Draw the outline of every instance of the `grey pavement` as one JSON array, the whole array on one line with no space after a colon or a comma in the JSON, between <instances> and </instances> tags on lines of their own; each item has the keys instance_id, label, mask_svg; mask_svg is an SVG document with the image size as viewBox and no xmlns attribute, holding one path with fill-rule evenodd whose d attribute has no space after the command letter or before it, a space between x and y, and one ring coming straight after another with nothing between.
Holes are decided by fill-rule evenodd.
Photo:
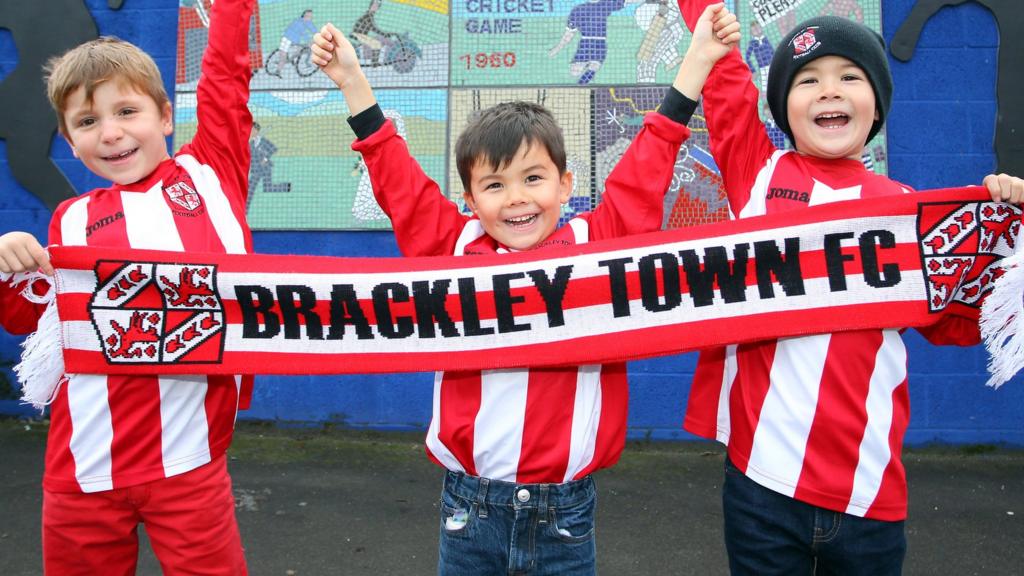
<instances>
[{"instance_id":1,"label":"grey pavement","mask_svg":"<svg viewBox=\"0 0 1024 576\"><path fill-rule=\"evenodd\" d=\"M284 429L242 422L229 455L239 521L251 575L427 575L435 573L439 491L442 473L423 453L420 435L299 428ZM603 575L714 575L727 573L721 526L722 451L717 445L698 443L629 443L618 466L596 474L599 496L597 519L599 573ZM908 548L905 575L1024 575L1024 451L987 447L914 449L904 455L910 481L911 507L907 524ZM13 576L41 574L40 547L41 478L45 440L45 423L0 419L0 575ZM138 574L160 574L158 565L143 541Z\"/></svg>"}]
</instances>

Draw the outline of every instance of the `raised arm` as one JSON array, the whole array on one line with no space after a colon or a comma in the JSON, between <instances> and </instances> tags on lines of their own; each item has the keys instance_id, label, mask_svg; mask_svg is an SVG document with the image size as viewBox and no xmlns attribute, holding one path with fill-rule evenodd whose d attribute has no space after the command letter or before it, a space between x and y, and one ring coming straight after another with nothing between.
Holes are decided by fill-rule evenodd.
<instances>
[{"instance_id":1,"label":"raised arm","mask_svg":"<svg viewBox=\"0 0 1024 576\"><path fill-rule=\"evenodd\" d=\"M741 37L740 28L736 16L727 9L723 2L707 5L698 18L692 31L693 37L673 83L673 87L693 101L698 99L711 72L716 63L737 47Z\"/></svg>"},{"instance_id":2,"label":"raised arm","mask_svg":"<svg viewBox=\"0 0 1024 576\"><path fill-rule=\"evenodd\" d=\"M757 173L775 149L768 137L758 114L758 92L752 81L752 74L736 48L729 50L713 67L702 89L704 115L708 129L711 151L722 174L732 213L737 214L749 200L749 192ZM706 0L680 0L680 9L689 28L693 31L705 7L712 3Z\"/></svg>"},{"instance_id":3,"label":"raised arm","mask_svg":"<svg viewBox=\"0 0 1024 576\"><path fill-rule=\"evenodd\" d=\"M595 210L590 222L595 238L600 238L653 231L659 229L663 220L664 197L673 177L675 164L681 144L691 133L686 126L695 110L704 84L715 63L731 50L740 40L739 25L735 16L720 3L706 7L699 20L694 36L672 85L658 111L645 117L643 127L609 175L601 203Z\"/></svg>"},{"instance_id":4,"label":"raised arm","mask_svg":"<svg viewBox=\"0 0 1024 576\"><path fill-rule=\"evenodd\" d=\"M411 155L405 141L397 133L393 124L385 119L349 40L331 24L326 24L313 38L312 59L341 90L351 115L349 122L358 137L352 148L361 153L365 161L376 200L391 221L401 253L406 256L451 255L460 231L469 217L461 214L454 203L445 198L436 182L430 179Z\"/></svg>"},{"instance_id":5,"label":"raised arm","mask_svg":"<svg viewBox=\"0 0 1024 576\"><path fill-rule=\"evenodd\" d=\"M313 36L311 60L334 82L342 93L348 107L350 115L354 117L377 104L371 87L361 68L354 48L349 40L331 23L327 23Z\"/></svg>"},{"instance_id":6,"label":"raised arm","mask_svg":"<svg viewBox=\"0 0 1024 576\"><path fill-rule=\"evenodd\" d=\"M213 5L210 19L209 40L202 59L200 79L197 88L197 130L188 150L203 162L210 163L220 179L224 192L244 211L250 156L248 141L252 125L252 118L247 106L251 73L249 53L249 30L255 0L217 0Z\"/></svg>"}]
</instances>

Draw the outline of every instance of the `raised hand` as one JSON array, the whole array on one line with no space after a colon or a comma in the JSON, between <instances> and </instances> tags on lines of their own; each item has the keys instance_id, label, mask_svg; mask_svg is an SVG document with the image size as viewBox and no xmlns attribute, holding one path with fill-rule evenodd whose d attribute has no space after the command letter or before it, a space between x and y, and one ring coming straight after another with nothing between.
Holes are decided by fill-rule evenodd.
<instances>
[{"instance_id":1,"label":"raised hand","mask_svg":"<svg viewBox=\"0 0 1024 576\"><path fill-rule=\"evenodd\" d=\"M713 64L723 57L735 46L739 43L741 36L739 23L735 15L722 3L708 5L698 20L693 33L693 37L688 52L700 57Z\"/></svg>"},{"instance_id":2,"label":"raised hand","mask_svg":"<svg viewBox=\"0 0 1024 576\"><path fill-rule=\"evenodd\" d=\"M311 59L341 90L345 90L354 77L363 75L361 69L356 52L350 41L332 23L327 23L313 37L311 47Z\"/></svg>"},{"instance_id":3,"label":"raised hand","mask_svg":"<svg viewBox=\"0 0 1024 576\"><path fill-rule=\"evenodd\" d=\"M693 37L675 78L673 85L677 90L692 100L698 99L709 74L716 63L737 45L740 39L740 27L736 17L721 2L706 7L697 22L693 32Z\"/></svg>"}]
</instances>

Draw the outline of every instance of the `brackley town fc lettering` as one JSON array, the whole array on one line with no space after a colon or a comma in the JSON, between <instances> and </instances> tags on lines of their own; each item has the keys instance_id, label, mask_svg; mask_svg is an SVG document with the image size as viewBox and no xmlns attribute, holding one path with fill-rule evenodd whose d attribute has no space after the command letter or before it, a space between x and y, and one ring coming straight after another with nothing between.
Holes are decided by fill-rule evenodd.
<instances>
[{"instance_id":1,"label":"brackley town fc lettering","mask_svg":"<svg viewBox=\"0 0 1024 576\"><path fill-rule=\"evenodd\" d=\"M428 281L388 282L373 285L369 295L359 296L353 284L333 284L327 303L319 303L314 288L300 284L281 284L272 288L259 285L235 285L234 290L241 314L243 339L271 339L283 334L285 339L338 340L345 338L347 327L357 339L451 338L519 332L534 328L523 316L537 317L537 303L527 305L527 292L537 291L548 328L564 326L566 293L573 278L574 266L564 264L553 271L542 269L494 275L490 291L478 293L476 278L468 277ZM800 296L806 293L799 237L722 246L707 246L701 255L690 249L597 261L606 274L595 279L607 283L614 318L633 315L627 289L633 276L639 284L641 305L651 313L665 312L687 305L695 308L713 305L717 288L720 301L727 305L746 301L755 285L746 280L752 270L758 298L766 300L782 296ZM902 280L898 264L886 262L885 251L896 247L896 237L888 230L869 230L860 233L846 232L824 234L821 252L830 292L848 291L847 274L858 271L868 287L891 288ZM485 318L480 312L482 306L494 313Z\"/></svg>"},{"instance_id":2,"label":"brackley town fc lettering","mask_svg":"<svg viewBox=\"0 0 1024 576\"><path fill-rule=\"evenodd\" d=\"M850 330L927 327L947 319L976 323L990 294L1006 305L1019 305L1020 291L1004 281L1005 258L1017 253L1022 211L1016 206L991 202L985 188L974 187L859 199L708 226L516 254L368 261L309 256L281 260L278 256L134 251L88 246L54 247L50 255L57 269L57 299L67 370L78 373L338 374L448 370L477 370L595 364L672 354L728 344Z\"/></svg>"}]
</instances>

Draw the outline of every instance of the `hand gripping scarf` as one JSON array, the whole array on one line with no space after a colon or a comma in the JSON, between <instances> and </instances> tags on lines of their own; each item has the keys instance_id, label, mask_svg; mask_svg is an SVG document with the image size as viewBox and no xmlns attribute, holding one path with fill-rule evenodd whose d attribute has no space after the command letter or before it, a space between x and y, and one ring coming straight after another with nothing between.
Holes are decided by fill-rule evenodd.
<instances>
[{"instance_id":1,"label":"hand gripping scarf","mask_svg":"<svg viewBox=\"0 0 1024 576\"><path fill-rule=\"evenodd\" d=\"M1016 256L1021 210L1011 205L990 202L985 189L974 187L835 203L791 212L561 248L488 256L385 259L207 254L73 247L50 248L55 267L57 331L41 328L34 339L59 339L64 360L24 358L20 375L40 384L26 383L26 399L40 405L52 397L61 373L216 374L325 374L487 369L588 364L629 360L764 339L848 330L928 326L951 314L975 321L987 295L984 331L993 355L991 384L998 385L1018 371L1024 347L1016 337L1024 278ZM33 362L49 367L49 376L28 365ZM35 350L59 350L54 346L36 345Z\"/></svg>"}]
</instances>

